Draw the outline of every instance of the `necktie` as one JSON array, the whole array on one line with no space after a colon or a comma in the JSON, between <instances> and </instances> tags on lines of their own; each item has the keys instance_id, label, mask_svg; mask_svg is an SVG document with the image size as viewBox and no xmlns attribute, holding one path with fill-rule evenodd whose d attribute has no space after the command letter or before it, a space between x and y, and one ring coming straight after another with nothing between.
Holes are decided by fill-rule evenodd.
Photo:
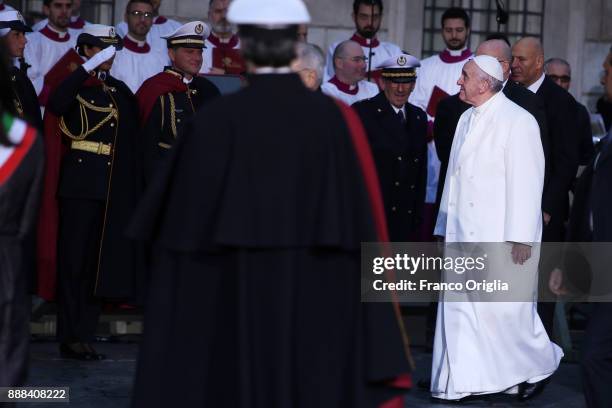
<instances>
[{"instance_id":1,"label":"necktie","mask_svg":"<svg viewBox=\"0 0 612 408\"><path fill-rule=\"evenodd\" d=\"M403 110L399 110L397 113L397 115L401 123L404 124L406 123L406 118L405 118Z\"/></svg>"},{"instance_id":2,"label":"necktie","mask_svg":"<svg viewBox=\"0 0 612 408\"><path fill-rule=\"evenodd\" d=\"M26 62L24 58L19 58L19 69L22 73L27 75L27 69L32 65L30 65Z\"/></svg>"}]
</instances>

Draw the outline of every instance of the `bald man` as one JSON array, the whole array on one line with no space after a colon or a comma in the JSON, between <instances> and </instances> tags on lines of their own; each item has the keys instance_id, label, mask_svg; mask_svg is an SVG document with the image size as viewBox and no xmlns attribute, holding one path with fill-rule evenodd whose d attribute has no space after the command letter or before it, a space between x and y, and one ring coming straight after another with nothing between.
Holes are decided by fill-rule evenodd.
<instances>
[{"instance_id":1,"label":"bald man","mask_svg":"<svg viewBox=\"0 0 612 408\"><path fill-rule=\"evenodd\" d=\"M508 44L504 40L495 39L482 42L476 51L476 55L488 55L497 59L501 64L504 75L504 85L503 92L506 97L526 110L534 116L538 122L542 142L545 153L547 149L547 128L544 104L538 96L513 82L508 80L510 75L510 65L512 57L511 50ZM448 164L450 152L457 124L462 113L466 111L470 106L459 98L459 93L443 100L439 103L434 128L434 135L438 156L441 163L440 174L436 204L436 210L439 206Z\"/></svg>"},{"instance_id":2,"label":"bald man","mask_svg":"<svg viewBox=\"0 0 612 408\"><path fill-rule=\"evenodd\" d=\"M569 215L569 191L575 179L580 159L580 138L575 136L579 132L576 117L576 101L571 95L544 75L544 51L539 39L532 37L525 37L514 44L512 51L511 79L521 84L543 100L548 128L549 150L546 155L546 173L542 203L544 226L542 242L560 242L565 240L565 223ZM554 308L554 303L538 303L538 310L549 335L552 335ZM548 273L557 265L541 265L540 282L548 282Z\"/></svg>"},{"instance_id":3,"label":"bald man","mask_svg":"<svg viewBox=\"0 0 612 408\"><path fill-rule=\"evenodd\" d=\"M335 74L332 78L321 86L321 90L326 94L342 101L348 105L376 96L379 92L378 86L365 80L366 73L367 61L362 48L356 41L348 40L339 44L335 49L333 55L333 62Z\"/></svg>"}]
</instances>

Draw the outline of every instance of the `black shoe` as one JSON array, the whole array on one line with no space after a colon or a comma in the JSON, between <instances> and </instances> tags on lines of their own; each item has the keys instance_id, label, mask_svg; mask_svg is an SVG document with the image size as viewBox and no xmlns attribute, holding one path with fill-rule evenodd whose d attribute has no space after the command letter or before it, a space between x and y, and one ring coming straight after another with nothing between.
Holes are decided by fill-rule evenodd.
<instances>
[{"instance_id":1,"label":"black shoe","mask_svg":"<svg viewBox=\"0 0 612 408\"><path fill-rule=\"evenodd\" d=\"M548 383L551 377L549 377L541 381L534 383L530 383L524 382L520 384L519 383L518 400L521 401L525 401L535 397L542 393L542 392Z\"/></svg>"},{"instance_id":2,"label":"black shoe","mask_svg":"<svg viewBox=\"0 0 612 408\"><path fill-rule=\"evenodd\" d=\"M88 361L92 360L91 353L84 351L77 351L73 349L70 345L64 343L60 343L60 357L67 359L73 359L77 360Z\"/></svg>"},{"instance_id":3,"label":"black shoe","mask_svg":"<svg viewBox=\"0 0 612 408\"><path fill-rule=\"evenodd\" d=\"M99 361L104 360L106 359L106 355L96 352L91 345L85 343L84 348L90 356L91 361L92 360Z\"/></svg>"}]
</instances>

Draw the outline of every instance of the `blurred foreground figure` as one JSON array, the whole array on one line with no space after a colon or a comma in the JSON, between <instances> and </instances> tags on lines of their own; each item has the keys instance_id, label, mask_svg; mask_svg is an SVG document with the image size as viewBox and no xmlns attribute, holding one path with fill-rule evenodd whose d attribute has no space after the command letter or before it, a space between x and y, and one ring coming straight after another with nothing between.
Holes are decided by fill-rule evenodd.
<instances>
[{"instance_id":1,"label":"blurred foreground figure","mask_svg":"<svg viewBox=\"0 0 612 408\"><path fill-rule=\"evenodd\" d=\"M43 170L43 156L42 143L33 127L9 114L10 106L5 106L6 102L12 100L12 91L7 68L8 64L4 47L0 42L0 387L12 387L24 385L27 373L29 334L29 316L30 304L26 286L27 274L22 262L23 240L34 229Z\"/></svg>"},{"instance_id":2,"label":"blurred foreground figure","mask_svg":"<svg viewBox=\"0 0 612 408\"><path fill-rule=\"evenodd\" d=\"M199 111L177 140L145 197L130 228L131 235L152 242L154 257L147 309L145 335L137 371L133 406L150 408L163 406L267 408L308 407L402 407L401 388L410 387L407 356L392 305L360 303L360 241L387 240L383 208L374 165L361 124L351 109L321 94L307 89L288 65L295 57L297 26L310 20L302 0L235 0L230 7L228 20L238 24L242 50L249 67L249 86L237 93L220 97Z\"/></svg>"}]
</instances>

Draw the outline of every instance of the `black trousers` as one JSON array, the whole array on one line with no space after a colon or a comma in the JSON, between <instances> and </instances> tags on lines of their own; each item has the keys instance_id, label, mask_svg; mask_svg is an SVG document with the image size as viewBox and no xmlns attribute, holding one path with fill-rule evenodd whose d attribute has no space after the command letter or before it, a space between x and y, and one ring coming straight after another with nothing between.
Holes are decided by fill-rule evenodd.
<instances>
[{"instance_id":1,"label":"black trousers","mask_svg":"<svg viewBox=\"0 0 612 408\"><path fill-rule=\"evenodd\" d=\"M542 250L539 272L539 287L540 299L554 299L555 297L550 291L548 287L550 275L553 269L558 266L558 261L562 253L555 252L559 249L545 246ZM546 243L561 242L565 242L565 231L564 220L560 219L551 218L551 222L543 228L542 242ZM555 302L538 302L537 310L549 338L553 339Z\"/></svg>"},{"instance_id":2,"label":"black trousers","mask_svg":"<svg viewBox=\"0 0 612 408\"><path fill-rule=\"evenodd\" d=\"M612 303L598 303L592 305L593 307L585 335L582 350L582 359L581 363L583 383L583 387L588 408L597 408L612 407Z\"/></svg>"},{"instance_id":3,"label":"black trousers","mask_svg":"<svg viewBox=\"0 0 612 408\"><path fill-rule=\"evenodd\" d=\"M93 297L96 277L105 206L103 201L61 198L59 203L60 217L58 247L58 329L57 333L58 341L63 343L82 342L87 343L93 341L101 309L101 302Z\"/></svg>"},{"instance_id":4,"label":"black trousers","mask_svg":"<svg viewBox=\"0 0 612 408\"><path fill-rule=\"evenodd\" d=\"M0 387L22 386L25 380L27 373L29 346L30 301L27 292L27 276L23 268L22 245L17 239L0 237Z\"/></svg>"}]
</instances>

